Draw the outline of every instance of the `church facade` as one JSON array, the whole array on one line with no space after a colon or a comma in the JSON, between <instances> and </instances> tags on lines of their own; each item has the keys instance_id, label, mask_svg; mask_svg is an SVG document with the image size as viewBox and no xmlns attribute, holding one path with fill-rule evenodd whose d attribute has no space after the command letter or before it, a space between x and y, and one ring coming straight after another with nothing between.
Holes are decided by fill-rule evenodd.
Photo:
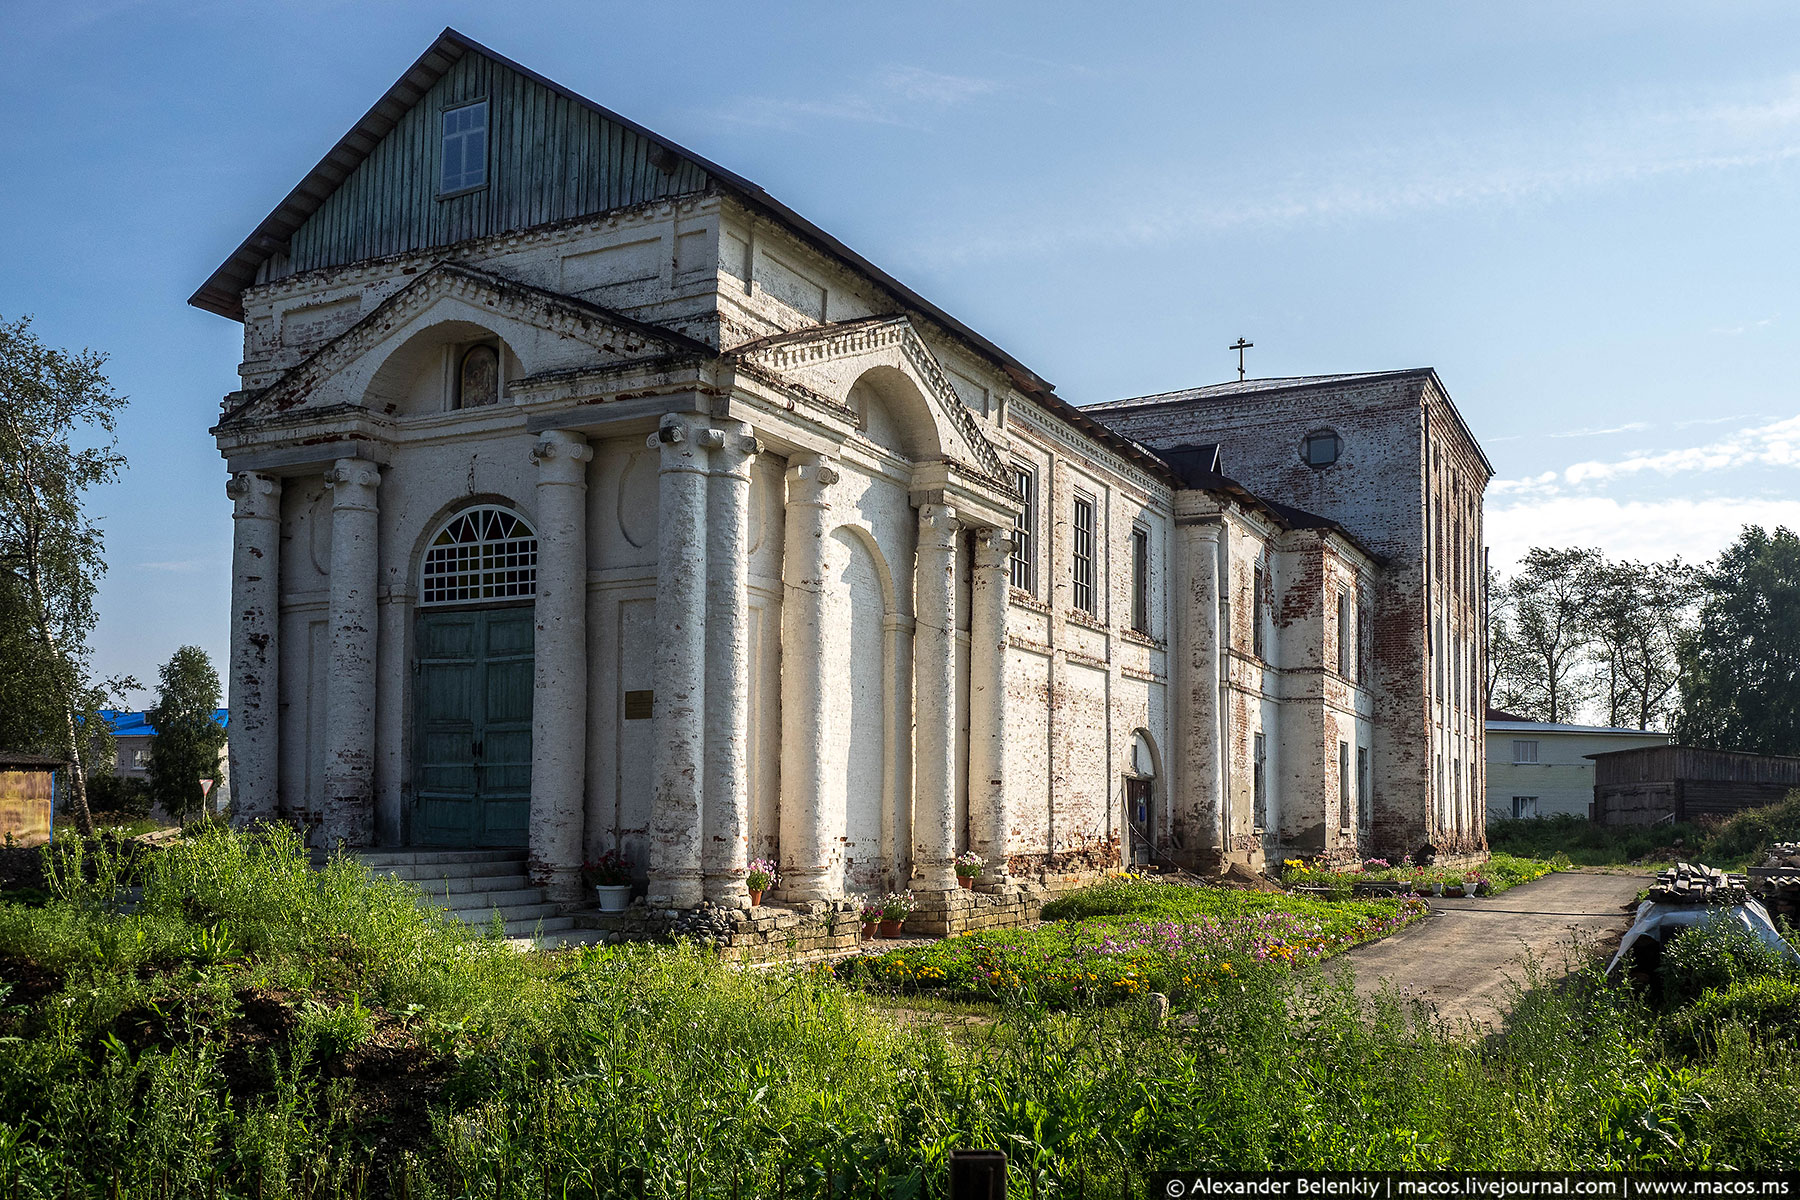
<instances>
[{"instance_id":1,"label":"church facade","mask_svg":"<svg viewBox=\"0 0 1800 1200\"><path fill-rule=\"evenodd\" d=\"M957 855L980 856L987 890L1048 870L1098 870L1132 861L1189 868L1481 847L1480 495L1492 471L1432 371L1243 384L1076 408L1028 368L748 182L448 30L194 295L191 303L244 324L244 358L215 430L235 503L230 700L236 817L299 823L320 846L526 847L535 879L572 901L583 861L622 849L657 907L744 906L747 862L777 859L783 898L799 902L902 887L953 892Z\"/></svg>"}]
</instances>

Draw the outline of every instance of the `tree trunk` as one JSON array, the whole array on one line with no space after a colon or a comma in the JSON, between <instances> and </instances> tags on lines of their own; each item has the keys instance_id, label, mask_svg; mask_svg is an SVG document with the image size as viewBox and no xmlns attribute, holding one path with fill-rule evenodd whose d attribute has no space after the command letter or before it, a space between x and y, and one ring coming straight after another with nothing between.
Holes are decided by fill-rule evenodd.
<instances>
[{"instance_id":1,"label":"tree trunk","mask_svg":"<svg viewBox=\"0 0 1800 1200\"><path fill-rule=\"evenodd\" d=\"M78 831L85 837L93 836L94 826L86 795L85 775L80 758L72 704L64 703L64 741L65 753L70 760L71 791L73 798L72 806Z\"/></svg>"}]
</instances>

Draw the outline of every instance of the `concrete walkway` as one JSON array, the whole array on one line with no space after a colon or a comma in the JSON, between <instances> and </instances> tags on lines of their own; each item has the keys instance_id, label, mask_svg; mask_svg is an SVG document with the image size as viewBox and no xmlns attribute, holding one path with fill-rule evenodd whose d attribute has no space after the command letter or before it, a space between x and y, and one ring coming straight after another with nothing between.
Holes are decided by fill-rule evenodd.
<instances>
[{"instance_id":1,"label":"concrete walkway","mask_svg":"<svg viewBox=\"0 0 1800 1200\"><path fill-rule=\"evenodd\" d=\"M1382 940L1345 953L1326 966L1343 963L1355 970L1357 993L1371 996L1391 980L1403 1000L1424 999L1452 1026L1472 1021L1487 1028L1497 1028L1513 998L1512 983L1523 981L1526 958L1534 958L1552 978L1565 974L1565 963L1609 947L1628 926L1632 916L1624 907L1652 878L1637 874L1567 872L1554 874L1487 899L1430 899L1434 915Z\"/></svg>"}]
</instances>

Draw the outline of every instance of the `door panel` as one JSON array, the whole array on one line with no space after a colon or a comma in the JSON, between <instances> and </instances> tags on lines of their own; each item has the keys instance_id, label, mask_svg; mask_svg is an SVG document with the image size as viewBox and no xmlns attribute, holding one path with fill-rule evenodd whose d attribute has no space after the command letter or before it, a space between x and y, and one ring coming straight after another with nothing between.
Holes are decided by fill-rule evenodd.
<instances>
[{"instance_id":1,"label":"door panel","mask_svg":"<svg viewBox=\"0 0 1800 1200\"><path fill-rule=\"evenodd\" d=\"M529 607L482 611L421 613L418 619L419 660L415 688L417 818L413 841L421 845L509 847L526 844L530 796L533 612Z\"/></svg>"}]
</instances>

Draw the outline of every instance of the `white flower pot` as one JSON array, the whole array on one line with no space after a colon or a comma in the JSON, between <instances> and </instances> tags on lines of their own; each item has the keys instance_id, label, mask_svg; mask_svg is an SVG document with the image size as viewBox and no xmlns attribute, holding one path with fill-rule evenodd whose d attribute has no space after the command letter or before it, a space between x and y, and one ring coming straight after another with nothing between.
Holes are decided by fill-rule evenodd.
<instances>
[{"instance_id":1,"label":"white flower pot","mask_svg":"<svg viewBox=\"0 0 1800 1200\"><path fill-rule=\"evenodd\" d=\"M629 906L631 898L631 885L595 885L600 911L605 912L625 912Z\"/></svg>"}]
</instances>

